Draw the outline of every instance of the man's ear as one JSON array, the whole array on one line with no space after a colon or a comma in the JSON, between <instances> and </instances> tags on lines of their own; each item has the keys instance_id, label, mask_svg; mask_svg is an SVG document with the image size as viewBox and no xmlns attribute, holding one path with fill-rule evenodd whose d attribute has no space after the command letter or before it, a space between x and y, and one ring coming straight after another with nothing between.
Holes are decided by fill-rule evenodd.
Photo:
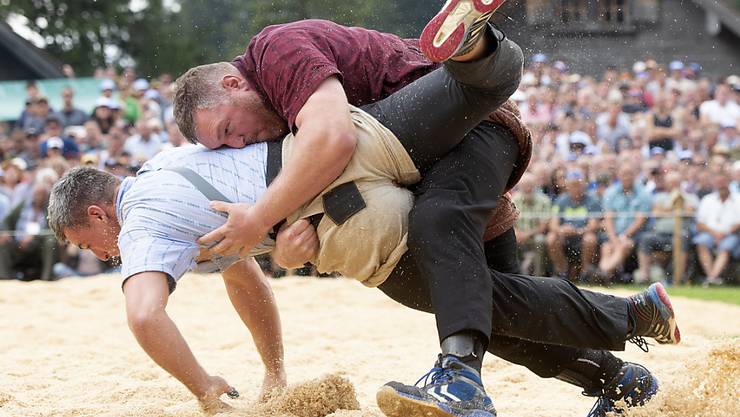
<instances>
[{"instance_id":1,"label":"man's ear","mask_svg":"<svg viewBox=\"0 0 740 417\"><path fill-rule=\"evenodd\" d=\"M100 220L107 219L107 214L103 208L97 205L90 205L87 209L87 214L89 218L89 220Z\"/></svg>"},{"instance_id":2,"label":"man's ear","mask_svg":"<svg viewBox=\"0 0 740 417\"><path fill-rule=\"evenodd\" d=\"M248 85L244 79L240 76L231 74L228 74L223 76L221 80L221 84L224 89L229 90L239 90L248 89Z\"/></svg>"}]
</instances>

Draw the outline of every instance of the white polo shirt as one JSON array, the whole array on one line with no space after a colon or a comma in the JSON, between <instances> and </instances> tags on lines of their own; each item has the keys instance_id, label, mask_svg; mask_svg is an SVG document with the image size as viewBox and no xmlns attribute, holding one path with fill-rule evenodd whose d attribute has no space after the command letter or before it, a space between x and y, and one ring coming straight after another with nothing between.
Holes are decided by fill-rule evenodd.
<instances>
[{"instance_id":1,"label":"white polo shirt","mask_svg":"<svg viewBox=\"0 0 740 417\"><path fill-rule=\"evenodd\" d=\"M731 192L728 198L725 202L720 201L719 193L715 192L705 196L701 201L697 213L697 221L704 224L712 229L723 233L727 233L731 231L733 227L740 223L740 196Z\"/></svg>"},{"instance_id":2,"label":"white polo shirt","mask_svg":"<svg viewBox=\"0 0 740 417\"><path fill-rule=\"evenodd\" d=\"M232 202L254 203L266 190L266 176L267 144L259 143L240 149L222 149L211 151L202 146L193 146L174 148L160 153L145 163L136 176L124 179L116 199L116 212L121 228L118 241L121 254L123 280L137 273L148 271L164 272L171 277L171 290L184 273L196 267L195 259L201 249L196 240L226 222L226 215L210 209L208 199L193 185L178 173L163 169L170 167L186 167L196 172ZM237 259L222 259L225 264L219 264L219 259L212 259L220 268L226 267ZM263 253L270 249L260 245L252 254Z\"/></svg>"}]
</instances>

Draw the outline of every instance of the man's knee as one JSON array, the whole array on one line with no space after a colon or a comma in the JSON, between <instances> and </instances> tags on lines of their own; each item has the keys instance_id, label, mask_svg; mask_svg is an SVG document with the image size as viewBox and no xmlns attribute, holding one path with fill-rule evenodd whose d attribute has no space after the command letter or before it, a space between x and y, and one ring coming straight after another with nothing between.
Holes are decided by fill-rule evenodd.
<instances>
[{"instance_id":1,"label":"man's knee","mask_svg":"<svg viewBox=\"0 0 740 417\"><path fill-rule=\"evenodd\" d=\"M555 232L549 232L546 237L545 242L548 248L552 249L560 247L560 240L558 234Z\"/></svg>"}]
</instances>

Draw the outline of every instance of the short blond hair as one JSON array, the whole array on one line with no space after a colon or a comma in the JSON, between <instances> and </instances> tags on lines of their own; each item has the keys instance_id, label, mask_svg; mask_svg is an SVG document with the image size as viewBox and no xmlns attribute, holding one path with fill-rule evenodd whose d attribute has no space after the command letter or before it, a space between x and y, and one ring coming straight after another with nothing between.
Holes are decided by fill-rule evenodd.
<instances>
[{"instance_id":1,"label":"short blond hair","mask_svg":"<svg viewBox=\"0 0 740 417\"><path fill-rule=\"evenodd\" d=\"M192 67L175 81L175 92L173 105L175 120L182 134L192 143L198 143L194 118L195 110L213 108L223 103L228 97L220 82L225 75L239 75L238 69L227 61Z\"/></svg>"}]
</instances>

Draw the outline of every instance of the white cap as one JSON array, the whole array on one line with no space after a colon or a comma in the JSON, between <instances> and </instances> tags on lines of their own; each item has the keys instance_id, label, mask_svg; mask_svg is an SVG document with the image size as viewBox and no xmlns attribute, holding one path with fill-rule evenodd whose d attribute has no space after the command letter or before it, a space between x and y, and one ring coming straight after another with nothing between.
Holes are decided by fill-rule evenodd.
<instances>
[{"instance_id":1,"label":"white cap","mask_svg":"<svg viewBox=\"0 0 740 417\"><path fill-rule=\"evenodd\" d=\"M116 89L116 85L114 81L110 79L105 79L101 81L100 85L100 89L101 91L110 90L112 91Z\"/></svg>"},{"instance_id":2,"label":"white cap","mask_svg":"<svg viewBox=\"0 0 740 417\"><path fill-rule=\"evenodd\" d=\"M669 69L672 71L677 70L683 70L684 66L683 62L677 60L673 60L669 65Z\"/></svg>"},{"instance_id":3,"label":"white cap","mask_svg":"<svg viewBox=\"0 0 740 417\"><path fill-rule=\"evenodd\" d=\"M60 150L64 148L64 143L62 139L61 138L54 136L56 137L50 137L47 141L47 149L51 149L55 148Z\"/></svg>"},{"instance_id":4,"label":"white cap","mask_svg":"<svg viewBox=\"0 0 740 417\"><path fill-rule=\"evenodd\" d=\"M149 89L145 91L144 97L151 100L155 100L159 99L160 95L158 91L155 89Z\"/></svg>"},{"instance_id":5,"label":"white cap","mask_svg":"<svg viewBox=\"0 0 740 417\"><path fill-rule=\"evenodd\" d=\"M136 79L133 83L133 88L138 91L145 91L149 89L149 83L146 79L140 78L141 79Z\"/></svg>"}]
</instances>

